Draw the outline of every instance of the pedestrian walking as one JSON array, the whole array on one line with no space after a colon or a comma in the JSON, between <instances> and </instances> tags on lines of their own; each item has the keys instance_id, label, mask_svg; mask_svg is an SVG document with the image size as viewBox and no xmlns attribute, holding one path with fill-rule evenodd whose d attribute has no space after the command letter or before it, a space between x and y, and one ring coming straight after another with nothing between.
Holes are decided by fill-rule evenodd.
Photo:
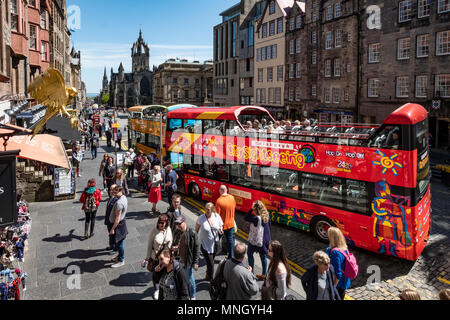
<instances>
[{"instance_id":1,"label":"pedestrian walking","mask_svg":"<svg viewBox=\"0 0 450 320\"><path fill-rule=\"evenodd\" d=\"M189 300L189 296L188 283L186 279L185 271L180 264L175 258L173 251L166 246L159 255L159 264L154 270L161 273L161 277L159 281L159 287L158 300Z\"/></svg>"},{"instance_id":2,"label":"pedestrian walking","mask_svg":"<svg viewBox=\"0 0 450 320\"><path fill-rule=\"evenodd\" d=\"M284 248L279 241L271 241L269 247L268 254L271 258L271 262L269 266L268 274L264 282L263 286L261 290L261 294L262 300L285 300L287 294L287 290L291 284L291 270L289 266Z\"/></svg>"},{"instance_id":3,"label":"pedestrian walking","mask_svg":"<svg viewBox=\"0 0 450 320\"><path fill-rule=\"evenodd\" d=\"M86 220L85 221L85 229L84 238L87 239L94 236L95 221L97 212L100 205L100 202L102 198L102 195L100 190L96 188L96 180L93 178L88 181L87 186L81 195L80 202L83 204L82 209L85 213Z\"/></svg>"},{"instance_id":4,"label":"pedestrian walking","mask_svg":"<svg viewBox=\"0 0 450 320\"><path fill-rule=\"evenodd\" d=\"M92 159L93 160L97 158L97 156L99 145L99 139L97 137L93 136L92 136L90 140L91 151Z\"/></svg>"},{"instance_id":5,"label":"pedestrian walking","mask_svg":"<svg viewBox=\"0 0 450 320\"><path fill-rule=\"evenodd\" d=\"M339 293L334 284L335 272L333 265L330 264L330 258L324 251L316 251L313 256L314 266L306 271L301 278L303 288L307 295L306 300L342 300Z\"/></svg>"},{"instance_id":6,"label":"pedestrian walking","mask_svg":"<svg viewBox=\"0 0 450 320\"><path fill-rule=\"evenodd\" d=\"M180 263L184 268L186 279L188 282L189 294L190 300L196 300L196 283L194 278L193 271L198 271L198 265L200 252L199 247L200 247L197 233L191 228L188 228L186 222L186 218L182 215L175 220L175 226L178 231L180 235L180 240L177 246L172 246L172 250L180 259Z\"/></svg>"},{"instance_id":7,"label":"pedestrian walking","mask_svg":"<svg viewBox=\"0 0 450 320\"><path fill-rule=\"evenodd\" d=\"M169 165L165 166L166 182L164 186L166 189L167 194L168 198L168 203L170 204L172 200L172 196L176 193L178 189L177 184L178 175L177 174L173 169L173 165Z\"/></svg>"},{"instance_id":8,"label":"pedestrian walking","mask_svg":"<svg viewBox=\"0 0 450 320\"><path fill-rule=\"evenodd\" d=\"M254 202L252 208L245 217L245 221L250 222L250 229L248 239L248 261L250 266L254 269L254 253L257 252L260 256L262 267L262 274L257 274L256 277L260 280L264 280L267 272L267 255L269 252L269 246L271 241L270 224L270 219L268 211L263 202L258 200Z\"/></svg>"},{"instance_id":9,"label":"pedestrian walking","mask_svg":"<svg viewBox=\"0 0 450 320\"><path fill-rule=\"evenodd\" d=\"M174 240L180 240L177 238L177 232L175 228L175 220L182 215L181 210L181 204L182 198L179 194L175 194L172 198L171 204L166 213L169 218L169 225L172 231L174 241L175 243L179 242Z\"/></svg>"},{"instance_id":10,"label":"pedestrian walking","mask_svg":"<svg viewBox=\"0 0 450 320\"><path fill-rule=\"evenodd\" d=\"M109 193L109 191L111 187L114 183L113 178L115 174L115 172L114 159L111 157L109 157L107 161L107 163L103 171L103 176L104 182L105 183Z\"/></svg>"},{"instance_id":11,"label":"pedestrian walking","mask_svg":"<svg viewBox=\"0 0 450 320\"><path fill-rule=\"evenodd\" d=\"M252 272L252 268L244 266L243 262L245 258L247 250L247 246L243 243L238 243L234 248L233 258L227 260L224 265L223 274L224 279L227 285L226 296L226 300L239 300L243 301L252 299L250 298L258 293L259 289L256 277ZM216 271L216 277L218 275Z\"/></svg>"},{"instance_id":12,"label":"pedestrian walking","mask_svg":"<svg viewBox=\"0 0 450 320\"><path fill-rule=\"evenodd\" d=\"M153 298L158 301L159 293L159 281L162 275L162 273L154 270L158 264L158 253L163 249L165 245L171 248L172 244L172 231L169 225L169 218L165 213L159 216L157 223L156 228L152 229L149 235L147 247L147 252L146 257L142 263L143 266L147 264L147 270L152 272L152 279L155 291L154 290Z\"/></svg>"},{"instance_id":13,"label":"pedestrian walking","mask_svg":"<svg viewBox=\"0 0 450 320\"><path fill-rule=\"evenodd\" d=\"M124 174L122 169L117 169L119 170L116 170L112 179L112 183L123 187L123 191L124 195L128 197L130 193L128 187L127 181Z\"/></svg>"},{"instance_id":14,"label":"pedestrian walking","mask_svg":"<svg viewBox=\"0 0 450 320\"><path fill-rule=\"evenodd\" d=\"M100 165L99 173L99 177L103 177L104 170L108 163L108 161L109 155L105 153ZM106 182L104 179L104 192L107 188Z\"/></svg>"},{"instance_id":15,"label":"pedestrian walking","mask_svg":"<svg viewBox=\"0 0 450 320\"><path fill-rule=\"evenodd\" d=\"M346 290L350 287L351 283L351 279L345 276L346 260L350 253L349 253L345 238L339 228L334 227L328 228L329 246L325 252L329 255L331 263L334 269L335 275L334 283L339 293L341 300L344 300Z\"/></svg>"},{"instance_id":16,"label":"pedestrian walking","mask_svg":"<svg viewBox=\"0 0 450 320\"><path fill-rule=\"evenodd\" d=\"M118 149L121 150L122 150L122 131L121 133L120 128L117 133L117 136L116 145L118 145Z\"/></svg>"},{"instance_id":17,"label":"pedestrian walking","mask_svg":"<svg viewBox=\"0 0 450 320\"><path fill-rule=\"evenodd\" d=\"M105 249L112 252L115 248L115 236L109 234L113 225L109 222L110 216L111 213L114 206L118 199L116 196L115 189L118 185L111 185L111 190L109 195L110 197L107 204L104 223L107 227L109 242L109 246Z\"/></svg>"},{"instance_id":18,"label":"pedestrian walking","mask_svg":"<svg viewBox=\"0 0 450 320\"><path fill-rule=\"evenodd\" d=\"M134 149L130 148L132 149L129 149L130 155L130 164L129 166L128 177L132 179L133 177L134 179L135 162L136 156L136 152L135 154Z\"/></svg>"},{"instance_id":19,"label":"pedestrian walking","mask_svg":"<svg viewBox=\"0 0 450 320\"><path fill-rule=\"evenodd\" d=\"M147 192L148 186L148 181L150 176L151 170L151 165L149 161L146 157L143 157L143 163L141 167L139 179L138 177L138 185L140 185L143 192Z\"/></svg>"},{"instance_id":20,"label":"pedestrian walking","mask_svg":"<svg viewBox=\"0 0 450 320\"><path fill-rule=\"evenodd\" d=\"M421 298L417 291L410 289L404 289L399 296L400 300L421 300Z\"/></svg>"},{"instance_id":21,"label":"pedestrian walking","mask_svg":"<svg viewBox=\"0 0 450 320\"><path fill-rule=\"evenodd\" d=\"M235 215L236 201L232 195L228 194L228 190L226 186L222 185L219 190L220 196L216 202L216 209L221 217L224 224L223 226L224 234L226 238L227 242L227 250L228 258L234 258L234 237L235 219Z\"/></svg>"},{"instance_id":22,"label":"pedestrian walking","mask_svg":"<svg viewBox=\"0 0 450 320\"><path fill-rule=\"evenodd\" d=\"M196 224L196 232L199 233L200 249L206 262L207 269L205 277L205 281L212 281L214 274L214 266L215 256L219 253L218 251L220 247L220 238L223 234L223 222L219 214L217 214L214 204L210 202L205 205L205 214L200 216L199 217Z\"/></svg>"},{"instance_id":23,"label":"pedestrian walking","mask_svg":"<svg viewBox=\"0 0 450 320\"><path fill-rule=\"evenodd\" d=\"M157 210L156 208L158 203L161 199L161 184L163 181L160 170L160 166L155 166L149 180L150 191L149 192L148 202L152 203L152 209L151 213L156 214L157 214Z\"/></svg>"},{"instance_id":24,"label":"pedestrian walking","mask_svg":"<svg viewBox=\"0 0 450 320\"><path fill-rule=\"evenodd\" d=\"M99 138L101 139L102 138L102 134L103 128L101 122L98 126L98 130Z\"/></svg>"},{"instance_id":25,"label":"pedestrian walking","mask_svg":"<svg viewBox=\"0 0 450 320\"><path fill-rule=\"evenodd\" d=\"M106 134L107 144L108 147L112 147L112 142L111 144L112 139L112 135L111 130L107 130L105 134Z\"/></svg>"},{"instance_id":26,"label":"pedestrian walking","mask_svg":"<svg viewBox=\"0 0 450 320\"><path fill-rule=\"evenodd\" d=\"M130 154L130 152L126 152L124 157L123 162L122 169L124 174L127 179L129 178L129 171L131 163Z\"/></svg>"},{"instance_id":27,"label":"pedestrian walking","mask_svg":"<svg viewBox=\"0 0 450 320\"><path fill-rule=\"evenodd\" d=\"M109 220L112 225L110 231L109 235L114 235L114 249L118 252L118 256L111 260L116 263L110 267L115 268L122 267L125 263L124 242L128 233L125 216L126 217L128 202L127 197L123 193L123 188L120 186L116 186L114 189L115 195L118 199L114 205Z\"/></svg>"},{"instance_id":28,"label":"pedestrian walking","mask_svg":"<svg viewBox=\"0 0 450 320\"><path fill-rule=\"evenodd\" d=\"M83 154L79 145L77 145L75 149L75 152L73 152L73 164L76 170L76 173L77 177L81 177L80 170L80 164L83 159Z\"/></svg>"}]
</instances>

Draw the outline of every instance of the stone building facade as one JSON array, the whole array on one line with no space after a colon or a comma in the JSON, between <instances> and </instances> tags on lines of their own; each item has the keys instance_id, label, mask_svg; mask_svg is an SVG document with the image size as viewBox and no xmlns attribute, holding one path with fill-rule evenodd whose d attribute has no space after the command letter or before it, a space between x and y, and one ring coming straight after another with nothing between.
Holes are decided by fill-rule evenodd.
<instances>
[{"instance_id":1,"label":"stone building facade","mask_svg":"<svg viewBox=\"0 0 450 320\"><path fill-rule=\"evenodd\" d=\"M213 65L212 61L205 61L203 64L198 61L190 62L183 60L169 59L154 70L154 104L169 106L177 104L190 104L200 106L208 106L213 105Z\"/></svg>"},{"instance_id":2,"label":"stone building facade","mask_svg":"<svg viewBox=\"0 0 450 320\"><path fill-rule=\"evenodd\" d=\"M52 0L52 13L50 21L50 32L51 36L50 43L51 51L50 49L51 67L59 70L65 79L67 84L70 84L71 65L71 59L70 55L71 51L70 40L70 32L67 27L67 19L66 0Z\"/></svg>"},{"instance_id":3,"label":"stone building facade","mask_svg":"<svg viewBox=\"0 0 450 320\"><path fill-rule=\"evenodd\" d=\"M361 120L373 123L380 123L393 111L405 103L412 102L422 105L429 111L430 119L430 132L435 137L432 141L435 147L449 147L450 143L449 135L450 101L450 1L372 1L361 1L361 67L360 112Z\"/></svg>"},{"instance_id":4,"label":"stone building facade","mask_svg":"<svg viewBox=\"0 0 450 320\"><path fill-rule=\"evenodd\" d=\"M219 106L235 106L240 104L240 52L241 48L240 43L240 28L248 14L253 8L257 0L241 0L239 3L229 8L220 14L223 22L213 28L214 55L214 105Z\"/></svg>"},{"instance_id":5,"label":"stone building facade","mask_svg":"<svg viewBox=\"0 0 450 320\"><path fill-rule=\"evenodd\" d=\"M109 105L117 107L124 107L128 108L138 105L149 105L153 103L153 73L150 69L149 65L150 57L150 50L148 44L144 42L141 30L138 39L133 45L131 49L132 65L132 73L126 73L121 62L117 73L115 73L111 67L111 74L109 83L106 74L106 69L104 74L102 91L100 97L106 93L110 93L110 98Z\"/></svg>"}]
</instances>

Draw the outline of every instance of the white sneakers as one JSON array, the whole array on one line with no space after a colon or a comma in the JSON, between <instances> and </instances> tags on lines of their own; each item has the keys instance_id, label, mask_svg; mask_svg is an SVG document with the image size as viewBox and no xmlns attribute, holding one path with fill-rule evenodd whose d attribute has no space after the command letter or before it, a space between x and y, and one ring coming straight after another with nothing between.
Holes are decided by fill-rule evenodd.
<instances>
[{"instance_id":1,"label":"white sneakers","mask_svg":"<svg viewBox=\"0 0 450 320\"><path fill-rule=\"evenodd\" d=\"M125 265L125 263L123 260L122 262L118 262L112 265L111 267L113 268L117 268L121 267Z\"/></svg>"},{"instance_id":2,"label":"white sneakers","mask_svg":"<svg viewBox=\"0 0 450 320\"><path fill-rule=\"evenodd\" d=\"M160 299L159 298L159 290L156 290L153 295L153 299L156 300Z\"/></svg>"}]
</instances>

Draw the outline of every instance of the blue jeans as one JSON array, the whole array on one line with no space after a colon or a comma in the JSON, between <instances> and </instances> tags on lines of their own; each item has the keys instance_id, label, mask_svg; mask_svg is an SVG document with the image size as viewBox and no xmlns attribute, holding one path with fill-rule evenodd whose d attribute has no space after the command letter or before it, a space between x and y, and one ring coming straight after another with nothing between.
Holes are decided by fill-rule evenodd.
<instances>
[{"instance_id":1,"label":"blue jeans","mask_svg":"<svg viewBox=\"0 0 450 320\"><path fill-rule=\"evenodd\" d=\"M253 244L248 243L248 261L250 268L251 266L253 270L254 268L254 254L256 250L256 253L258 248L260 248L252 245ZM262 274L265 275L266 275L267 271L267 259L266 255L261 253L262 252L258 252L260 256L262 265Z\"/></svg>"},{"instance_id":2,"label":"blue jeans","mask_svg":"<svg viewBox=\"0 0 450 320\"><path fill-rule=\"evenodd\" d=\"M91 148L91 154L93 159L97 158L97 148Z\"/></svg>"},{"instance_id":3,"label":"blue jeans","mask_svg":"<svg viewBox=\"0 0 450 320\"><path fill-rule=\"evenodd\" d=\"M234 258L234 228L230 228L232 229L224 230L224 236L226 237L228 253L228 258L230 259Z\"/></svg>"},{"instance_id":4,"label":"blue jeans","mask_svg":"<svg viewBox=\"0 0 450 320\"><path fill-rule=\"evenodd\" d=\"M195 298L196 292L196 283L193 274L193 266L185 266L185 271L186 279L188 283L190 298Z\"/></svg>"},{"instance_id":5,"label":"blue jeans","mask_svg":"<svg viewBox=\"0 0 450 320\"><path fill-rule=\"evenodd\" d=\"M118 251L118 260L119 262L123 262L124 260L124 240L119 241L116 245L116 251Z\"/></svg>"}]
</instances>

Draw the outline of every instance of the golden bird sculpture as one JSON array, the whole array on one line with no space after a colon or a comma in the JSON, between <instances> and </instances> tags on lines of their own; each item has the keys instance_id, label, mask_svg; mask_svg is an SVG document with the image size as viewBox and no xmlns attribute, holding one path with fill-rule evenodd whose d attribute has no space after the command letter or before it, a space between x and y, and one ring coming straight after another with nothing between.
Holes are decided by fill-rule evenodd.
<instances>
[{"instance_id":1,"label":"golden bird sculpture","mask_svg":"<svg viewBox=\"0 0 450 320\"><path fill-rule=\"evenodd\" d=\"M37 102L47 107L46 113L33 130L33 137L38 134L45 124L52 118L60 114L65 117L70 118L71 127L73 128L77 127L80 131L80 121L76 115L71 115L66 111L66 106L70 104L73 99L77 97L78 92L75 88L66 86L65 81L62 75L57 69L50 68L35 79L28 88L27 91Z\"/></svg>"}]
</instances>

